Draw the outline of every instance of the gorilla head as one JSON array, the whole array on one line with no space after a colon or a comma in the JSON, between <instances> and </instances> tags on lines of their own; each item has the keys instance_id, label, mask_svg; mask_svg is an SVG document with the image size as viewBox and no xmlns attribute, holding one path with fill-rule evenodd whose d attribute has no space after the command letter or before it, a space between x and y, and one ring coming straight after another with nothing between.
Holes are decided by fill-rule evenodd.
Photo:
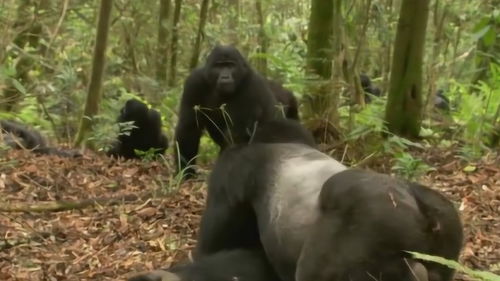
<instances>
[{"instance_id":1,"label":"gorilla head","mask_svg":"<svg viewBox=\"0 0 500 281\"><path fill-rule=\"evenodd\" d=\"M215 89L217 93L222 96L229 96L235 93L238 87L248 74L249 72L249 67L246 61L238 50L231 46L222 46L218 45L212 50L207 59L206 66L206 75L208 83L215 83Z\"/></svg>"}]
</instances>

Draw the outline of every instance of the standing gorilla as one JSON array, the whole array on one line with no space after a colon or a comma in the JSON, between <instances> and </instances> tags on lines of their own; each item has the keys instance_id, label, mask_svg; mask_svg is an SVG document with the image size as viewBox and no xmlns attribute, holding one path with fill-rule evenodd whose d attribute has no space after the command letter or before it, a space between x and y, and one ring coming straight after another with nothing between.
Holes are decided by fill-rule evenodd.
<instances>
[{"instance_id":1,"label":"standing gorilla","mask_svg":"<svg viewBox=\"0 0 500 281\"><path fill-rule=\"evenodd\" d=\"M114 146L108 152L108 156L120 156L126 159L140 158L135 152L135 150L143 151L147 151L152 148L156 149L155 153L159 154L163 154L168 147L168 141L162 130L162 123L160 114L156 110L147 108L147 105L136 99L129 99L121 110L120 115L116 121L120 123L133 121L135 127L127 134L122 132L118 137L118 139Z\"/></svg>"},{"instance_id":2,"label":"standing gorilla","mask_svg":"<svg viewBox=\"0 0 500 281\"><path fill-rule=\"evenodd\" d=\"M269 85L277 100L281 107L285 117L289 119L299 120L298 105L297 99L291 91L285 88L278 82L272 80L268 80Z\"/></svg>"},{"instance_id":3,"label":"standing gorilla","mask_svg":"<svg viewBox=\"0 0 500 281\"><path fill-rule=\"evenodd\" d=\"M179 118L175 134L175 139L178 145L177 158L177 165L178 171L182 171L189 176L194 174L194 169L186 166L195 164L194 159L198 152L200 138L204 128L217 145L223 150L230 144L247 142L250 138L258 124L274 119L279 115L276 107L277 103L266 79L253 70L237 49L231 46L216 46L210 53L204 66L193 71L186 80L180 106Z\"/></svg>"},{"instance_id":4,"label":"standing gorilla","mask_svg":"<svg viewBox=\"0 0 500 281\"><path fill-rule=\"evenodd\" d=\"M229 148L221 155L214 168L209 181L207 204L201 223L196 254L198 258L211 255L220 251L239 248L264 249L270 262L282 280L293 280L302 281L313 280L366 281L371 280L392 281L409 280L450 281L453 275L453 270L439 264L416 262L403 251L415 251L457 260L461 248L462 232L460 220L452 204L437 192L420 185L399 181L388 176L366 171L348 169L330 157L304 144L279 143L267 144L260 143Z\"/></svg>"}]
</instances>

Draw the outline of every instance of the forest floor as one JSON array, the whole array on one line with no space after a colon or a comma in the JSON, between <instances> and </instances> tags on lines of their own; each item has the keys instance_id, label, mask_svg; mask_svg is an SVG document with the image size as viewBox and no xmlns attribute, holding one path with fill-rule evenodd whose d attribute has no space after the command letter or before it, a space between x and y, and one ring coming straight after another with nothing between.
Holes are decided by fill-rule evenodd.
<instances>
[{"instance_id":1,"label":"forest floor","mask_svg":"<svg viewBox=\"0 0 500 281\"><path fill-rule=\"evenodd\" d=\"M195 242L196 233L204 205L206 185L201 181L188 182L178 186L172 183L172 177L168 167L159 162L118 161L90 153L75 159L61 158L54 156L37 156L25 151L10 151L0 157L0 280L125 280L129 273L165 267L188 258ZM421 182L445 193L459 208L465 229L465 240L460 262L472 268L500 273L500 160L495 157L475 163L465 163L452 151L428 150L417 155L437 169L424 177ZM165 195L154 194L154 190L172 190ZM459 274L457 280L467 279ZM54 205L57 200L65 204ZM71 204L89 198L79 204ZM377 171L383 168L373 167Z\"/></svg>"}]
</instances>

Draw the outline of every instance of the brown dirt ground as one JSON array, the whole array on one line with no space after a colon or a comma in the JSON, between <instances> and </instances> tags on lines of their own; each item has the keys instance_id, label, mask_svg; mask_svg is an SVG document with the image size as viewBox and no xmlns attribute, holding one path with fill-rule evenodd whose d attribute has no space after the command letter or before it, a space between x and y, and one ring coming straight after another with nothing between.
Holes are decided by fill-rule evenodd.
<instances>
[{"instance_id":1,"label":"brown dirt ground","mask_svg":"<svg viewBox=\"0 0 500 281\"><path fill-rule=\"evenodd\" d=\"M32 153L24 151L10 151L0 157L0 207L6 208L21 204L31 205L58 200L77 200L97 198L107 198L146 193L156 190L173 190L167 195L157 195L132 201L115 202L117 204L54 212L11 212L0 209L0 280L123 280L132 272L147 270L168 266L187 258L195 242L196 232L203 208L206 188L203 182L187 182L178 188L173 184L169 169L159 162L117 161L89 153L78 159L65 159L53 156L42 156L34 157ZM500 160L493 157L473 164L463 162L451 152L434 150L418 155L438 169L422 178L423 182L445 193L459 208L464 223L466 240L460 261L470 267L500 273ZM465 172L464 168L468 165L475 167L474 171Z\"/></svg>"}]
</instances>

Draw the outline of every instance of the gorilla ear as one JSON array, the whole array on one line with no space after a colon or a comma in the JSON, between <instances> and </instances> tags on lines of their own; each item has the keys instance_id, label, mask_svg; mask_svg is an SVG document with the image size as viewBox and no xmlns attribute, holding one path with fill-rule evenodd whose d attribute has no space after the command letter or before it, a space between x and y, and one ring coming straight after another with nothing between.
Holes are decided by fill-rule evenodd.
<instances>
[{"instance_id":1,"label":"gorilla ear","mask_svg":"<svg viewBox=\"0 0 500 281\"><path fill-rule=\"evenodd\" d=\"M412 193L417 203L418 207L420 211L427 221L426 230L430 233L437 233L442 231L442 227L441 223L438 218L440 217L440 209L435 206L445 203L441 199L438 194L434 194L434 192L427 187L419 184L413 183L409 184Z\"/></svg>"}]
</instances>

